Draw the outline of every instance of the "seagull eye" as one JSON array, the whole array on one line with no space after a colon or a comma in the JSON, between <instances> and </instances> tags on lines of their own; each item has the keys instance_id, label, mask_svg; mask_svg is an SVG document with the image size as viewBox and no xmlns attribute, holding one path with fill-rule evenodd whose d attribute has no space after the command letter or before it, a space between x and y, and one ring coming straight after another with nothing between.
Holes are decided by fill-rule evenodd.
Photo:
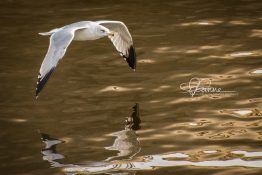
<instances>
[{"instance_id":1,"label":"seagull eye","mask_svg":"<svg viewBox=\"0 0 262 175\"><path fill-rule=\"evenodd\" d=\"M99 30L103 33L105 33L105 30L103 29Z\"/></svg>"}]
</instances>

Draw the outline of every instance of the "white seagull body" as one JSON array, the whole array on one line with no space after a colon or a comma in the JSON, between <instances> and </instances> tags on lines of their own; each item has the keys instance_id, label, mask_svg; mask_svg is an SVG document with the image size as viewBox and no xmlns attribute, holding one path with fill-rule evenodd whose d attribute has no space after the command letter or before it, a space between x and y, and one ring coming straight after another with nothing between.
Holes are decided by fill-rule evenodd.
<instances>
[{"instance_id":1,"label":"white seagull body","mask_svg":"<svg viewBox=\"0 0 262 175\"><path fill-rule=\"evenodd\" d=\"M67 48L72 41L73 40L83 41L88 40L95 40L103 37L108 36L111 41L120 55L124 57L130 67L134 70L136 69L136 56L133 44L132 38L127 28L123 22L117 21L98 21L94 22L90 21L83 21L71 24L70 24L60 28L54 29L48 32L38 34L43 35L51 35L49 47L46 55L43 61L39 72L36 90L36 98L45 85L57 65L59 61L65 54Z\"/></svg>"}]
</instances>

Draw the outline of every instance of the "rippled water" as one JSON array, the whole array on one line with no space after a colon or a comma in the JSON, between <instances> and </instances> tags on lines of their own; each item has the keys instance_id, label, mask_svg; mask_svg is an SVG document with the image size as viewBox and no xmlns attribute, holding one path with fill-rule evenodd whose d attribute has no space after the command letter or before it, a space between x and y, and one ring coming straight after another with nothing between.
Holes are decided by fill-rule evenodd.
<instances>
[{"instance_id":1,"label":"rippled water","mask_svg":"<svg viewBox=\"0 0 262 175\"><path fill-rule=\"evenodd\" d=\"M262 2L258 0L223 0L219 1L195 0L163 1L152 0L144 1L75 1L71 0L43 1L1 0L0 5L1 26L0 33L1 38L0 53L1 58L0 71L1 90L0 97L0 126L1 130L0 159L1 174L74 174L78 173L141 174L258 174L262 172L262 95L261 91L262 51L261 47L262 29ZM138 57L137 71L133 73L106 38L89 42L73 42L38 100L34 99L35 86L38 70L48 47L48 38L37 34L63 25L82 20L100 20L103 19L121 20L126 23L133 37Z\"/></svg>"}]
</instances>

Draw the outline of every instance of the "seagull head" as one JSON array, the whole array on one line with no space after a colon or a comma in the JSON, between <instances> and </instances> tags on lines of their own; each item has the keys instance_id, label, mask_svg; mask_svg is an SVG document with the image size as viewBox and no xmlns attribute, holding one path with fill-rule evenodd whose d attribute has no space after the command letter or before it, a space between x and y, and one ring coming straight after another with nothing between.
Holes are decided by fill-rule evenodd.
<instances>
[{"instance_id":1,"label":"seagull head","mask_svg":"<svg viewBox=\"0 0 262 175\"><path fill-rule=\"evenodd\" d=\"M99 36L104 37L104 36L113 37L114 36L114 32L109 30L109 29L103 26L99 25L97 29L98 33Z\"/></svg>"},{"instance_id":2,"label":"seagull head","mask_svg":"<svg viewBox=\"0 0 262 175\"><path fill-rule=\"evenodd\" d=\"M103 26L100 25L98 28L98 30L97 30L99 35L102 36L112 36L113 34L113 32L112 32L107 28Z\"/></svg>"}]
</instances>

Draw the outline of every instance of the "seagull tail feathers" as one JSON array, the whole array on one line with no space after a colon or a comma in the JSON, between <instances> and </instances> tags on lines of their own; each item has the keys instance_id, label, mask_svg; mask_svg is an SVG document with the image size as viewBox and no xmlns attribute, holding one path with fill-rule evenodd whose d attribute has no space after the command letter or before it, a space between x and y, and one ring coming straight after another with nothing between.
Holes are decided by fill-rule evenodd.
<instances>
[{"instance_id":1,"label":"seagull tail feathers","mask_svg":"<svg viewBox=\"0 0 262 175\"><path fill-rule=\"evenodd\" d=\"M57 28L55 29L54 29L48 32L42 32L38 33L39 35L46 36L51 35L61 29Z\"/></svg>"}]
</instances>

